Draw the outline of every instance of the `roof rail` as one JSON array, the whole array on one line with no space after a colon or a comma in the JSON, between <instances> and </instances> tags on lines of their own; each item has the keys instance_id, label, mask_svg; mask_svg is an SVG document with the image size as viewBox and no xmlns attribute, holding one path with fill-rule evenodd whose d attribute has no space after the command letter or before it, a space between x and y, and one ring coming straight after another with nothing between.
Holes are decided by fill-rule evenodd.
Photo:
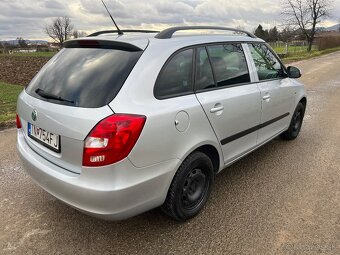
<instances>
[{"instance_id":1,"label":"roof rail","mask_svg":"<svg viewBox=\"0 0 340 255\"><path fill-rule=\"evenodd\" d=\"M88 37L97 36L102 34L113 33L117 33L118 35L118 30L105 30L103 31L99 31L91 34L86 37ZM119 30L122 31L124 33L128 33L132 32L131 33L135 32L144 33L157 33L160 31L146 30L136 30L130 29L132 30Z\"/></svg>"},{"instance_id":2,"label":"roof rail","mask_svg":"<svg viewBox=\"0 0 340 255\"><path fill-rule=\"evenodd\" d=\"M235 32L244 33L248 36L252 38L257 38L255 35L247 31L243 30L225 27L211 26L181 26L177 27L174 27L168 28L158 33L155 37L155 38L160 39L168 39L172 38L173 34L178 31L189 30L216 30L231 31Z\"/></svg>"}]
</instances>

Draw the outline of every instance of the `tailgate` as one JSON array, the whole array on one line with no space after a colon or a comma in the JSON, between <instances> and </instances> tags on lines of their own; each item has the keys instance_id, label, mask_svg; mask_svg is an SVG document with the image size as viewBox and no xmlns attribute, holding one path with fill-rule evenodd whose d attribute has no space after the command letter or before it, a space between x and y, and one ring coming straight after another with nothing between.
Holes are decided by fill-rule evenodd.
<instances>
[{"instance_id":1,"label":"tailgate","mask_svg":"<svg viewBox=\"0 0 340 255\"><path fill-rule=\"evenodd\" d=\"M82 158L83 154L84 140L93 127L101 120L106 117L113 114L113 112L107 105L99 108L84 108L55 104L37 99L29 95L24 90L18 98L17 111L20 118L25 137L28 144L36 153L53 163L65 169L75 173L80 173L82 166ZM33 138L28 136L28 123L29 123L46 131L60 136L60 152L53 151L52 149ZM32 117L32 112L35 110L37 114L35 122Z\"/></svg>"}]
</instances>

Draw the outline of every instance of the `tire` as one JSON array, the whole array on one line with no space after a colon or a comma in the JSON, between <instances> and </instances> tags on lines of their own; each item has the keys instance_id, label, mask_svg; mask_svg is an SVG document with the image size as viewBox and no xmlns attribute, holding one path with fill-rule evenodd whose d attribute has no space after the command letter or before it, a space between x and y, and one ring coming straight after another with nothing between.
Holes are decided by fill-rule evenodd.
<instances>
[{"instance_id":1,"label":"tire","mask_svg":"<svg viewBox=\"0 0 340 255\"><path fill-rule=\"evenodd\" d=\"M302 126L304 114L305 112L305 106L300 102L299 102L295 110L291 121L289 126L288 130L287 130L281 134L281 138L285 140L292 140L296 138L298 136Z\"/></svg>"},{"instance_id":2,"label":"tire","mask_svg":"<svg viewBox=\"0 0 340 255\"><path fill-rule=\"evenodd\" d=\"M184 221L197 215L202 209L208 200L214 180L214 171L211 159L204 153L197 151L189 155L183 162L179 168L171 184L165 201L161 208L164 213L178 221Z\"/></svg>"}]
</instances>

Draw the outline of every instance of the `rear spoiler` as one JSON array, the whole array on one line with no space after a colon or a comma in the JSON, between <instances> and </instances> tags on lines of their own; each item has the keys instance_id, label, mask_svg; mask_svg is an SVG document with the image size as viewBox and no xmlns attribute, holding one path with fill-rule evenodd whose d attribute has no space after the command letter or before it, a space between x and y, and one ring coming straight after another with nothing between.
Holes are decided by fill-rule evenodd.
<instances>
[{"instance_id":1,"label":"rear spoiler","mask_svg":"<svg viewBox=\"0 0 340 255\"><path fill-rule=\"evenodd\" d=\"M90 38L92 39L79 39L69 40L63 43L63 47L66 48L92 48L109 49L113 49L126 51L133 52L139 51L143 51L144 50L132 44L124 42L108 40L94 39Z\"/></svg>"}]
</instances>

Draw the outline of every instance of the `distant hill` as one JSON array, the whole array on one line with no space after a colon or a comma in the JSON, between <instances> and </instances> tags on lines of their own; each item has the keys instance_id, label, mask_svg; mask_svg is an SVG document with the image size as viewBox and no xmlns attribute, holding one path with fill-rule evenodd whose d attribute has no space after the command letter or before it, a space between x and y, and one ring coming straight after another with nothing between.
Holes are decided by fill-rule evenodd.
<instances>
[{"instance_id":1,"label":"distant hill","mask_svg":"<svg viewBox=\"0 0 340 255\"><path fill-rule=\"evenodd\" d=\"M340 25L340 24L335 25L327 28L326 27L327 31L339 31Z\"/></svg>"},{"instance_id":2,"label":"distant hill","mask_svg":"<svg viewBox=\"0 0 340 255\"><path fill-rule=\"evenodd\" d=\"M319 31L339 31L340 25L340 24L336 24L336 25L329 27L317 27L316 30Z\"/></svg>"},{"instance_id":3,"label":"distant hill","mask_svg":"<svg viewBox=\"0 0 340 255\"><path fill-rule=\"evenodd\" d=\"M25 40L26 44L31 45L47 45L48 43L47 41L43 40ZM8 40L6 41L0 41L2 43L8 43L15 46L19 45L19 40Z\"/></svg>"}]
</instances>

